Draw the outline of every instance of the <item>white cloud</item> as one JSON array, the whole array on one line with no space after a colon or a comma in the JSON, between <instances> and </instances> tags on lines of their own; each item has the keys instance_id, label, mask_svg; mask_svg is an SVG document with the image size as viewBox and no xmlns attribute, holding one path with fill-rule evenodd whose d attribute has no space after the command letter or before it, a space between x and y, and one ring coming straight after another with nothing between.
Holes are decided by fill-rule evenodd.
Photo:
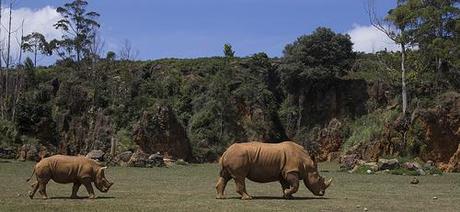
<instances>
[{"instance_id":1,"label":"white cloud","mask_svg":"<svg viewBox=\"0 0 460 212\"><path fill-rule=\"evenodd\" d=\"M354 45L353 47L355 51L360 51L370 53L386 49L389 51L396 51L400 48L382 32L376 29L372 26L363 26L355 24L351 30L347 32L349 34Z\"/></svg>"},{"instance_id":2,"label":"white cloud","mask_svg":"<svg viewBox=\"0 0 460 212\"><path fill-rule=\"evenodd\" d=\"M60 14L56 12L56 8L49 6L47 6L42 8L33 10L29 8L20 8L12 10L12 23L11 32L12 30L11 40L12 62L16 63L17 56L19 52L19 43L21 36L21 30L22 21L24 21L24 36L33 32L38 32L44 35L48 41L55 38L59 38L62 34L60 30L56 30L53 26L60 18ZM7 41L8 31L7 33L9 18L9 8L3 8L2 13L2 19L1 21L3 25L0 38L1 45L3 45L5 50Z\"/></svg>"}]
</instances>

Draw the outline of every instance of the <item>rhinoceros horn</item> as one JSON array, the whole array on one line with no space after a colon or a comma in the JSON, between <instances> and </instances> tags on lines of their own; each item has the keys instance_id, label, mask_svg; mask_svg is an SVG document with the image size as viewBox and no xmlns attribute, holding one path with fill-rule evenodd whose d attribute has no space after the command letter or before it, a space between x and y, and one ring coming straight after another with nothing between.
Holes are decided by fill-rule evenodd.
<instances>
[{"instance_id":1,"label":"rhinoceros horn","mask_svg":"<svg viewBox=\"0 0 460 212\"><path fill-rule=\"evenodd\" d=\"M330 186L332 182L332 178L328 180L325 184L325 189L326 189Z\"/></svg>"},{"instance_id":2,"label":"rhinoceros horn","mask_svg":"<svg viewBox=\"0 0 460 212\"><path fill-rule=\"evenodd\" d=\"M103 167L101 167L101 170L107 169L107 166Z\"/></svg>"}]
</instances>

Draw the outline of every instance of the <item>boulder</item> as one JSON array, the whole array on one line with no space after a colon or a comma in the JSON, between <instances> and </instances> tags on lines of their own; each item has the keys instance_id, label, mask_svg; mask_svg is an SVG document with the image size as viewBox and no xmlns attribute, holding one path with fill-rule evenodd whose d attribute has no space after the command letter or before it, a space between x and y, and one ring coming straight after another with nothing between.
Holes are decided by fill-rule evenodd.
<instances>
[{"instance_id":1,"label":"boulder","mask_svg":"<svg viewBox=\"0 0 460 212\"><path fill-rule=\"evenodd\" d=\"M353 169L358 162L360 157L359 155L355 154L351 154L347 155L343 155L341 158L340 156L340 164L341 164L340 168L342 169L349 170Z\"/></svg>"},{"instance_id":2,"label":"boulder","mask_svg":"<svg viewBox=\"0 0 460 212\"><path fill-rule=\"evenodd\" d=\"M133 154L133 152L131 151L125 151L115 156L112 161L115 165L126 166L130 160Z\"/></svg>"},{"instance_id":3,"label":"boulder","mask_svg":"<svg viewBox=\"0 0 460 212\"><path fill-rule=\"evenodd\" d=\"M374 172L378 171L380 169L378 169L379 167L377 163L375 162L367 162L363 164L365 166L369 168L369 170L373 171Z\"/></svg>"},{"instance_id":4,"label":"boulder","mask_svg":"<svg viewBox=\"0 0 460 212\"><path fill-rule=\"evenodd\" d=\"M157 153L150 155L148 159L150 161L148 162L154 165L154 166L161 167L165 166L164 158L163 155L161 155L158 151ZM182 160L181 158L180 160Z\"/></svg>"},{"instance_id":5,"label":"boulder","mask_svg":"<svg viewBox=\"0 0 460 212\"><path fill-rule=\"evenodd\" d=\"M406 169L415 171L419 169L422 169L422 167L419 163L415 162L406 162L402 164L401 167Z\"/></svg>"},{"instance_id":6,"label":"boulder","mask_svg":"<svg viewBox=\"0 0 460 212\"><path fill-rule=\"evenodd\" d=\"M25 144L21 146L18 151L18 160L23 161L29 160L30 161L38 161L40 160L39 151L39 147L36 146L38 145L27 144Z\"/></svg>"},{"instance_id":7,"label":"boulder","mask_svg":"<svg viewBox=\"0 0 460 212\"><path fill-rule=\"evenodd\" d=\"M105 153L101 150L93 150L89 152L86 156L88 158L98 161L104 161L104 157Z\"/></svg>"},{"instance_id":8,"label":"boulder","mask_svg":"<svg viewBox=\"0 0 460 212\"><path fill-rule=\"evenodd\" d=\"M4 148L0 147L0 158L3 159L15 159L16 157L16 153L14 149L10 148Z\"/></svg>"},{"instance_id":9,"label":"boulder","mask_svg":"<svg viewBox=\"0 0 460 212\"><path fill-rule=\"evenodd\" d=\"M138 149L131 157L127 163L127 166L134 167L144 167L148 168L155 167L161 167L165 166L165 164L161 155L157 154L148 154L143 152L142 150Z\"/></svg>"},{"instance_id":10,"label":"boulder","mask_svg":"<svg viewBox=\"0 0 460 212\"><path fill-rule=\"evenodd\" d=\"M396 159L379 159L378 164L378 170L387 170L385 169L391 170L396 169L400 167L400 164L398 160Z\"/></svg>"},{"instance_id":11,"label":"boulder","mask_svg":"<svg viewBox=\"0 0 460 212\"><path fill-rule=\"evenodd\" d=\"M420 169L416 169L417 174L421 176L425 176L426 174L426 173L423 169L419 168Z\"/></svg>"},{"instance_id":12,"label":"boulder","mask_svg":"<svg viewBox=\"0 0 460 212\"><path fill-rule=\"evenodd\" d=\"M340 158L341 154L341 152L330 152L327 157L327 161L330 162L338 162Z\"/></svg>"},{"instance_id":13,"label":"boulder","mask_svg":"<svg viewBox=\"0 0 460 212\"><path fill-rule=\"evenodd\" d=\"M127 166L132 167L145 167L147 166L147 162L148 158L150 155L146 153L145 154L142 150L138 149L134 154L133 153L127 164Z\"/></svg>"},{"instance_id":14,"label":"boulder","mask_svg":"<svg viewBox=\"0 0 460 212\"><path fill-rule=\"evenodd\" d=\"M162 105L157 105L153 111L144 111L139 121L134 127L133 140L139 147L142 152L148 154L147 158L152 154L159 152L166 155L170 155L174 158L180 158L185 160L189 160L192 158L191 147L185 129L179 121L171 107Z\"/></svg>"}]
</instances>

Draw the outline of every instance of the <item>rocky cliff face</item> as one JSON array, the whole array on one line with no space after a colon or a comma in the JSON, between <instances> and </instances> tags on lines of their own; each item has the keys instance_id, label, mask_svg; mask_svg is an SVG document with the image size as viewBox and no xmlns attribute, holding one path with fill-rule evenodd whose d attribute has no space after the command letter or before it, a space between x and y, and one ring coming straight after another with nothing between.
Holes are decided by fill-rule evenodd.
<instances>
[{"instance_id":1,"label":"rocky cliff face","mask_svg":"<svg viewBox=\"0 0 460 212\"><path fill-rule=\"evenodd\" d=\"M456 152L460 143L460 93L454 92L448 92L439 97L436 107L430 109L422 110L419 113L418 119L422 122L425 134L425 142L426 148L422 151L420 156L425 160L431 160L440 163L449 163Z\"/></svg>"},{"instance_id":2,"label":"rocky cliff face","mask_svg":"<svg viewBox=\"0 0 460 212\"><path fill-rule=\"evenodd\" d=\"M189 141L184 128L178 120L171 107L163 105L156 105L153 110L145 111L134 128L133 136L133 140L139 147L141 151L147 154L151 154L159 152L167 157L178 158L187 160L191 160L191 149Z\"/></svg>"},{"instance_id":3,"label":"rocky cliff face","mask_svg":"<svg viewBox=\"0 0 460 212\"><path fill-rule=\"evenodd\" d=\"M288 95L287 100L289 105L296 105L300 106L300 111L296 111L294 117L290 118L285 118L284 123L287 135L291 138L295 136L299 129L310 129L316 126L325 126L334 118L340 120L347 117L351 118L360 116L367 113L367 109L366 104L369 98L367 81L361 80L325 79L314 82L306 89L301 91L296 95ZM291 120L295 118L295 122Z\"/></svg>"},{"instance_id":4,"label":"rocky cliff face","mask_svg":"<svg viewBox=\"0 0 460 212\"><path fill-rule=\"evenodd\" d=\"M99 111L95 113L86 113L81 116L71 116L67 113L63 113L58 118L58 128L60 132L61 141L59 145L58 152L62 154L73 155L79 155L77 154L85 155L92 150L101 150L107 153L110 149L114 131L109 116L104 115L102 111Z\"/></svg>"}]
</instances>

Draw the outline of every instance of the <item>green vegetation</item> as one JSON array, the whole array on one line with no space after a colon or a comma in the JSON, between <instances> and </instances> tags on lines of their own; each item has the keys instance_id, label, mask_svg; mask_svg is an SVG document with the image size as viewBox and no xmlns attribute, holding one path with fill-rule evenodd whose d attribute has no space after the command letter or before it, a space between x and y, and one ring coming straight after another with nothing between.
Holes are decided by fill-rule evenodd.
<instances>
[{"instance_id":1,"label":"green vegetation","mask_svg":"<svg viewBox=\"0 0 460 212\"><path fill-rule=\"evenodd\" d=\"M380 109L368 114L361 117L351 122L347 126L348 128L344 130L345 137L347 138L342 146L344 153L356 146L360 144L369 142L374 141L383 137L384 133L385 124L389 122L394 121L398 115L398 111L388 110L384 110Z\"/></svg>"},{"instance_id":2,"label":"green vegetation","mask_svg":"<svg viewBox=\"0 0 460 212\"><path fill-rule=\"evenodd\" d=\"M368 54L353 51L350 37L321 26L309 34L303 35L285 47L282 58L269 58L264 52L245 57L236 57L231 45L225 43L222 57L187 59L164 59L152 61L132 61L132 56L122 55L119 59L114 52L108 52L105 59L95 50L99 13L86 10L88 1L76 0L57 9L63 18L53 26L66 32L59 40L47 41L38 33L26 36L22 46L24 50L39 54L56 54L62 57L51 67L36 67L35 61L29 58L15 69L1 72L0 118L1 145L16 148L22 144L33 141L45 145L49 151L69 154L84 154L96 146L106 151L112 137L119 141L118 152L136 148L133 142L133 129L144 112L152 111L156 106L163 105L170 107L187 134L187 139L191 144L195 162L215 160L228 145L236 141L259 140L273 142L289 139L293 139L313 150L317 144L309 138L335 118L343 122L343 150L347 151L359 144L382 140L387 126L397 119L406 121L417 108L431 107L435 97L452 90L460 90L460 28L458 4L453 1L428 1L414 0L398 1L397 6L382 19L389 24L389 36L403 46L400 52L384 51ZM403 141L406 155L416 156L424 150L424 130L420 123L412 121L397 132L391 131L391 139ZM401 72L404 68L404 75L401 83Z\"/></svg>"},{"instance_id":3,"label":"green vegetation","mask_svg":"<svg viewBox=\"0 0 460 212\"><path fill-rule=\"evenodd\" d=\"M455 185L458 181L458 174L446 174L442 176L430 176L418 177L420 183L416 185L410 184L411 176L381 175L359 175L342 172L337 172L337 164L320 164L321 174L325 176L334 178L333 185L327 190L324 198L314 197L303 185L295 195L296 199L287 201L281 198L281 186L277 183L260 184L247 181L248 192L256 198L250 201L243 201L238 199L239 195L235 191L234 182L230 181L226 190L227 200L215 200L215 186L218 170L217 164L205 164L185 166L176 165L171 168L153 168L149 169L133 168L111 167L107 170L107 179L115 181L114 185L108 193L104 194L96 192L99 198L95 200L82 199L76 200L69 199L72 185L57 184L51 181L48 185L48 193L51 199L45 201L38 199L30 200L26 194L30 188L25 181L30 175L33 163L22 163L13 161L8 163L0 162L0 181L5 183L0 183L0 211L50 211L66 209L68 211L157 211L273 211L319 211L323 210L332 211L360 211L366 207L370 211L455 211L460 197L460 192ZM88 197L85 189L81 188L79 192L80 197Z\"/></svg>"}]
</instances>

